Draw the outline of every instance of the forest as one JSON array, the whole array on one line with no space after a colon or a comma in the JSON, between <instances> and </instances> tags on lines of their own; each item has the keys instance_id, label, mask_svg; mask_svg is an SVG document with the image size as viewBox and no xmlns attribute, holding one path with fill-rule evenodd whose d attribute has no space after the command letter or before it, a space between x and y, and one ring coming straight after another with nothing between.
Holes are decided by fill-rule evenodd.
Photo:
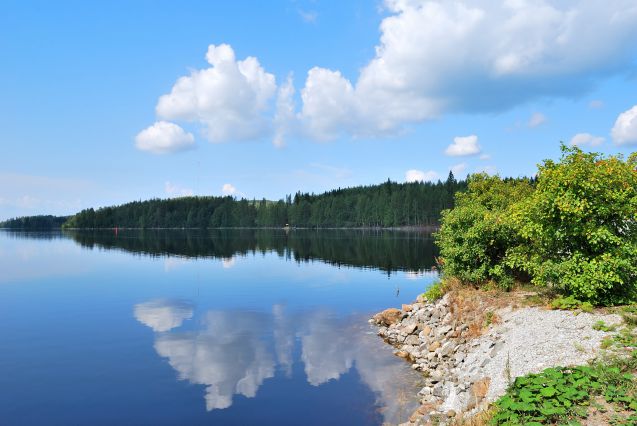
<instances>
[{"instance_id":1,"label":"forest","mask_svg":"<svg viewBox=\"0 0 637 426\"><path fill-rule=\"evenodd\" d=\"M47 230L60 228L70 217L67 216L38 215L40 216L29 216L10 219L0 223L0 228L13 229Z\"/></svg>"},{"instance_id":2,"label":"forest","mask_svg":"<svg viewBox=\"0 0 637 426\"><path fill-rule=\"evenodd\" d=\"M446 181L430 182L396 183L389 180L379 185L363 186L334 190L318 195L298 192L293 196L289 195L280 201L236 199L232 197L186 197L132 202L118 206L82 210L64 223L63 227L69 229L130 228L197 228L202 229L217 228L280 227L286 226L303 228L358 227L437 227L442 211L453 207L455 193L466 189L466 180L456 180L451 171Z\"/></svg>"}]
</instances>

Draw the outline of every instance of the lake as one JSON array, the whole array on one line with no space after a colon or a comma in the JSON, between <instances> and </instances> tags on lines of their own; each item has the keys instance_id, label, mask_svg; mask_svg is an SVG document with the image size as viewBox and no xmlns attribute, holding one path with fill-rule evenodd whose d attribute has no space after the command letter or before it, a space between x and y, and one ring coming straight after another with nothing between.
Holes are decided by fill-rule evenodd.
<instances>
[{"instance_id":1,"label":"lake","mask_svg":"<svg viewBox=\"0 0 637 426\"><path fill-rule=\"evenodd\" d=\"M430 270L436 252L430 236L418 233L381 231L297 230L121 231L21 232L0 231L0 424L182 425L187 424L246 425L395 424L405 420L418 405L416 395L422 379L381 340L367 321L375 312L412 301L437 278Z\"/></svg>"}]
</instances>

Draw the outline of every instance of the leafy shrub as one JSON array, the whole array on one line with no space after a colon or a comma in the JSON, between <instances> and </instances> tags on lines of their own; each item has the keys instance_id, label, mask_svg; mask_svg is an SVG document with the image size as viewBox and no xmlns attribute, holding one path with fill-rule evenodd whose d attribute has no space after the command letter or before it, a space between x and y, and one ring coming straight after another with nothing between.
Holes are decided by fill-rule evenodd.
<instances>
[{"instance_id":1,"label":"leafy shrub","mask_svg":"<svg viewBox=\"0 0 637 426\"><path fill-rule=\"evenodd\" d=\"M574 310L579 309L584 312L590 312L594 309L590 302L583 302L576 299L573 295L566 297L561 297L554 299L551 303L551 309L568 310Z\"/></svg>"},{"instance_id":2,"label":"leafy shrub","mask_svg":"<svg viewBox=\"0 0 637 426\"><path fill-rule=\"evenodd\" d=\"M604 157L596 153L585 153L575 147L569 148L562 145L563 155L560 162L546 161L539 167L537 189L513 209L513 220L523 241L508 253L507 262L510 267L523 269L531 275L533 284L551 287L582 300L598 304L614 304L627 302L635 297L637 288L637 162L635 154L626 162L619 156Z\"/></svg>"},{"instance_id":3,"label":"leafy shrub","mask_svg":"<svg viewBox=\"0 0 637 426\"><path fill-rule=\"evenodd\" d=\"M600 364L570 368L549 368L540 373L517 378L504 396L495 403L496 410L490 422L495 425L580 424L575 419L585 417L592 398L598 396L603 397L606 403L614 405L622 411L628 411L630 416L627 420L634 418L637 405L634 377L627 370L626 362L620 361L610 365Z\"/></svg>"},{"instance_id":4,"label":"leafy shrub","mask_svg":"<svg viewBox=\"0 0 637 426\"><path fill-rule=\"evenodd\" d=\"M607 325L603 320L599 320L595 322L595 323L592 327L594 330L607 332L611 332L616 330L616 326L614 325Z\"/></svg>"},{"instance_id":5,"label":"leafy shrub","mask_svg":"<svg viewBox=\"0 0 637 426\"><path fill-rule=\"evenodd\" d=\"M464 282L480 285L493 281L503 288L510 288L516 273L504 261L508 250L521 242L515 224L510 220L511 214L510 210L514 203L528 197L532 191L532 184L527 180L503 180L496 176L489 176L485 174L471 175L468 181L468 188L466 192L456 194L456 208L442 212L441 228L435 237L441 253L440 257L444 275L456 277Z\"/></svg>"},{"instance_id":6,"label":"leafy shrub","mask_svg":"<svg viewBox=\"0 0 637 426\"><path fill-rule=\"evenodd\" d=\"M445 293L444 288L443 290L443 285L440 281L436 281L423 293L423 297L429 301L435 301L443 297Z\"/></svg>"}]
</instances>

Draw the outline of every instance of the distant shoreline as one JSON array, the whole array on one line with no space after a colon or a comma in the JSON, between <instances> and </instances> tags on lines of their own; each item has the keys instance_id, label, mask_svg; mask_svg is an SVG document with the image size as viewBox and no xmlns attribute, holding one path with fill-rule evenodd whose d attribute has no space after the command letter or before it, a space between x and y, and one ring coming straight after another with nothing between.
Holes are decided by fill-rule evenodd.
<instances>
[{"instance_id":1,"label":"distant shoreline","mask_svg":"<svg viewBox=\"0 0 637 426\"><path fill-rule=\"evenodd\" d=\"M424 226L412 226L390 227L209 227L205 228L191 227L116 227L94 228L64 228L60 227L50 228L22 228L0 227L1 230L24 231L36 231L59 230L79 231L94 230L112 231L141 230L198 230L202 231L209 230L286 230L290 231L299 230L313 230L317 231L326 230L356 230L379 231L423 232L434 232L438 230L439 226L428 225Z\"/></svg>"}]
</instances>

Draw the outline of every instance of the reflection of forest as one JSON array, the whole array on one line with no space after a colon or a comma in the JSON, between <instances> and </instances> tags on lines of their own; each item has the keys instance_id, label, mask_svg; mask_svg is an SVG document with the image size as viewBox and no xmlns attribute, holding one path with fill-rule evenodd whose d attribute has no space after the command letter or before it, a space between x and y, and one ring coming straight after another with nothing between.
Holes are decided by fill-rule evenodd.
<instances>
[{"instance_id":1,"label":"reflection of forest","mask_svg":"<svg viewBox=\"0 0 637 426\"><path fill-rule=\"evenodd\" d=\"M294 354L295 336L299 336L300 360L304 366L305 380L309 385L317 387L339 378L355 367L361 379L376 395L375 405L381 409L385 422L398 423L405 420L417 404L415 396L422 377L411 370L408 365L392 355L390 348L368 330L365 318L353 317L340 318L322 309L295 315L287 313L284 305L275 305L271 312L237 311L208 311L199 316L201 327L194 331L178 331L186 313L192 317L192 304L185 301L153 300L134 306L135 318L157 331L157 325L171 324L156 335L154 347L158 354L167 359L181 379L206 386L204 398L207 410L223 409L232 406L235 394L254 399L264 381L276 377L278 370L282 376L290 379Z\"/></svg>"},{"instance_id":2,"label":"reflection of forest","mask_svg":"<svg viewBox=\"0 0 637 426\"><path fill-rule=\"evenodd\" d=\"M235 255L275 252L282 257L293 259L298 262L316 260L339 266L343 265L367 268L374 268L390 272L398 270L418 271L432 268L437 253L430 235L418 232L393 231L313 230L294 230L290 231L267 229L244 229L238 230L223 229L206 231L174 230L127 230L118 232L101 230L91 231L68 231L64 233L86 248L98 247L108 249L117 249L154 256L171 255L190 257L230 258Z\"/></svg>"}]
</instances>

